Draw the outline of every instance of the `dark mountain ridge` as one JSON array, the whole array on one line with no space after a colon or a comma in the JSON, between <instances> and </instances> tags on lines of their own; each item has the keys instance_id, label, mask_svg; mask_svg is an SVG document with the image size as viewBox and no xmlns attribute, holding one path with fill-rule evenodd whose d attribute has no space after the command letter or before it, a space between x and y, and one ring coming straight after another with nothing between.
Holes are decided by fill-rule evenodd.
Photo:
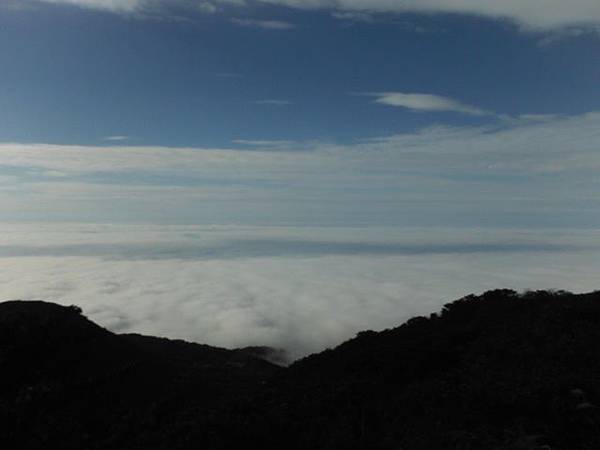
<instances>
[{"instance_id":1,"label":"dark mountain ridge","mask_svg":"<svg viewBox=\"0 0 600 450\"><path fill-rule=\"evenodd\" d=\"M600 449L600 361L600 292L585 294L539 291L520 294L509 290L497 290L447 303L439 314L414 318L399 327L379 332L365 331L334 349L311 355L284 369L265 360L275 356L270 349L258 347L234 350L131 334L115 335L86 319L79 308L40 302L0 302L0 446L10 449L74 448L165 449L230 449L243 447L278 449Z\"/></svg>"}]
</instances>

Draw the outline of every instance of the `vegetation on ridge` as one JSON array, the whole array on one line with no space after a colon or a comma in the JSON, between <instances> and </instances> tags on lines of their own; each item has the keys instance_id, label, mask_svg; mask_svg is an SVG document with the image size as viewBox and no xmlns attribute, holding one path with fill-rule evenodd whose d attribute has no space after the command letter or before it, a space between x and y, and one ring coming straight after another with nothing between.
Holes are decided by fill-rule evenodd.
<instances>
[{"instance_id":1,"label":"vegetation on ridge","mask_svg":"<svg viewBox=\"0 0 600 450\"><path fill-rule=\"evenodd\" d=\"M336 348L303 359L284 369L257 358L254 352L232 351L178 341L130 335L115 335L86 320L76 309L40 302L6 302L0 306L0 446L17 449L74 448L221 449L249 447L272 449L600 449L600 323L600 292L580 295L541 291L521 294L508 290L498 290L448 303L439 314L411 319L400 327L380 332L366 331Z\"/></svg>"}]
</instances>

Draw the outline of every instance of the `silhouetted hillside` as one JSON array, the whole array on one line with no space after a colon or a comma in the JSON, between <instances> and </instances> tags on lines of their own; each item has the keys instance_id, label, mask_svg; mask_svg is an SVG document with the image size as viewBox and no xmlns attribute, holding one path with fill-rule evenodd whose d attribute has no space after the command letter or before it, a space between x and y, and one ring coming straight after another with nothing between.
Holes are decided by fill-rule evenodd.
<instances>
[{"instance_id":1,"label":"silhouetted hillside","mask_svg":"<svg viewBox=\"0 0 600 450\"><path fill-rule=\"evenodd\" d=\"M239 352L179 341L135 335L115 335L86 319L76 307L65 307L43 302L8 302L0 304L0 415L0 448L78 449L107 448L188 448L190 438L200 439L205 430L199 426L225 407L244 400L265 380L274 376L280 368L260 359Z\"/></svg>"},{"instance_id":2,"label":"silhouetted hillside","mask_svg":"<svg viewBox=\"0 0 600 450\"><path fill-rule=\"evenodd\" d=\"M125 448L176 449L201 448L332 449L600 449L600 363L600 293L577 295L567 293L535 292L520 294L505 289L468 297L446 305L440 314L415 318L397 328L380 332L365 331L337 348L304 358L284 370L261 359L273 353L265 348L250 348L236 351L136 335L115 335L90 322L74 307L67 308L42 302L9 302L0 304L0 424L0 443L6 448L38 449L55 447L65 449Z\"/></svg>"}]
</instances>

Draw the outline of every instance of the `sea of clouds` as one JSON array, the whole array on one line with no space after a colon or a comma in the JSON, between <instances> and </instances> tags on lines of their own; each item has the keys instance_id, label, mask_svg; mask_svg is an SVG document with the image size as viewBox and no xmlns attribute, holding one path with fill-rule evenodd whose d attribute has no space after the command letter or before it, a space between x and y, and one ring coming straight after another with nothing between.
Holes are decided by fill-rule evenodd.
<instances>
[{"instance_id":1,"label":"sea of clouds","mask_svg":"<svg viewBox=\"0 0 600 450\"><path fill-rule=\"evenodd\" d=\"M286 349L291 360L339 344L364 329L378 330L398 325L410 317L439 311L442 305L467 294L496 288L531 289L564 289L580 292L598 289L597 275L600 264L600 231L562 230L529 231L512 229L353 227L269 227L61 224L5 224L0 227L0 299L38 299L82 306L86 316L115 332L138 332L228 347L266 345Z\"/></svg>"}]
</instances>

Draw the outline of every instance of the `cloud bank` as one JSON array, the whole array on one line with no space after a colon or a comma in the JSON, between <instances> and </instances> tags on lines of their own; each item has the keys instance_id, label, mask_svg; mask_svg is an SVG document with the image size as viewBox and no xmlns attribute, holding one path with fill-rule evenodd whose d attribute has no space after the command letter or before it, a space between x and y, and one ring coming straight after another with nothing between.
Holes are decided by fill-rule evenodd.
<instances>
[{"instance_id":1,"label":"cloud bank","mask_svg":"<svg viewBox=\"0 0 600 450\"><path fill-rule=\"evenodd\" d=\"M139 332L229 347L268 345L285 348L292 359L338 344L364 329L381 329L394 326L413 316L438 311L444 303L464 295L497 287L564 289L583 291L596 289L600 237L597 231L470 229L329 228L67 224L46 225L4 224L0 226L3 241L0 245L0 299L41 299L82 306L86 316L117 332Z\"/></svg>"},{"instance_id":2,"label":"cloud bank","mask_svg":"<svg viewBox=\"0 0 600 450\"><path fill-rule=\"evenodd\" d=\"M167 1L162 0L35 0L41 2L70 4L83 7L122 13L138 12L176 3L194 9L214 13L219 7L232 5L241 6L248 6L259 3L285 6L302 9L324 9L336 12L400 13L419 13L434 14L445 13L469 15L511 21L529 30L547 30L559 28L600 24L600 3L595 0L504 0L362 0L205 0L198 1L188 0Z\"/></svg>"},{"instance_id":3,"label":"cloud bank","mask_svg":"<svg viewBox=\"0 0 600 450\"><path fill-rule=\"evenodd\" d=\"M600 169L600 112L577 116L527 115L489 127L461 127L433 126L416 132L375 138L344 145L324 142L238 141L242 149L142 147L111 145L98 147L8 143L0 145L0 220L114 221L175 223L360 225L365 224L432 225L442 223L457 225L505 224L511 226L590 226L599 220L600 203L597 174Z\"/></svg>"}]
</instances>

